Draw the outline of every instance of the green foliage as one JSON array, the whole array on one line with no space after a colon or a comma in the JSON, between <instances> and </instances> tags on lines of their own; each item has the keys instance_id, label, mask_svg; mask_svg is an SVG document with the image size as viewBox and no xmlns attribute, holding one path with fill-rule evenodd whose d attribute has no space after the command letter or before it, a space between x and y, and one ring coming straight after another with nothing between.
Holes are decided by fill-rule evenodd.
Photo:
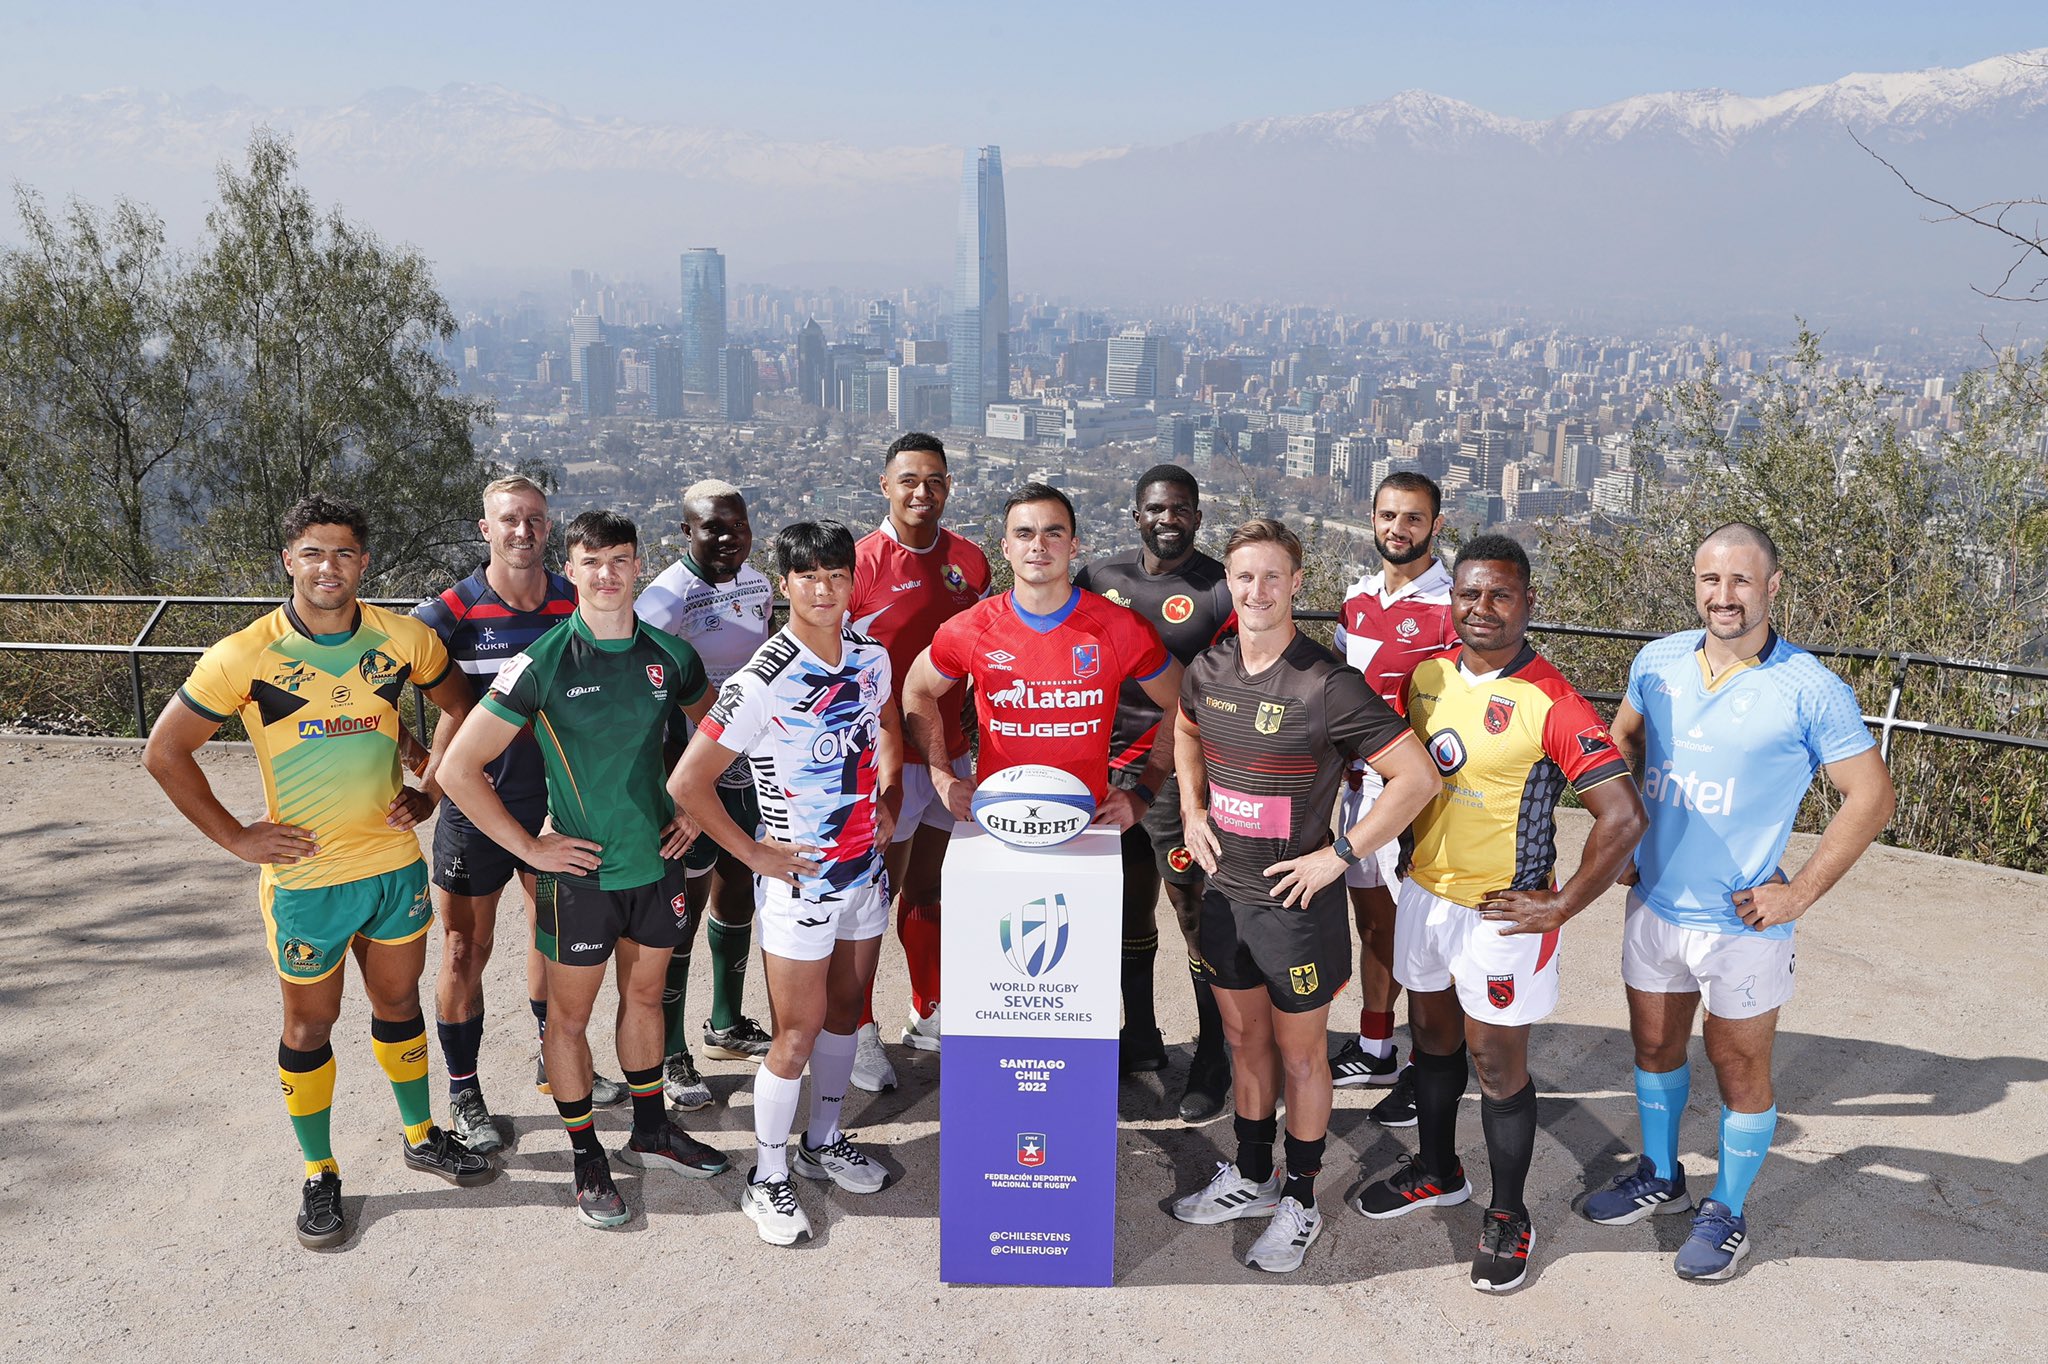
<instances>
[{"instance_id":1,"label":"green foliage","mask_svg":"<svg viewBox=\"0 0 2048 1364\"><path fill-rule=\"evenodd\" d=\"M1665 632L1694 627L1691 550L1714 527L1734 519L1761 525L1780 545L1784 583L1773 617L1781 633L1797 643L2008 662L2039 660L2048 595L2048 471L2041 440L2048 423L2048 362L2008 358L1962 385L1957 429L1943 436L1930 456L1912 448L1880 413L1881 387L1831 372L1815 334L1803 330L1791 360L1765 378L1748 425L1730 435L1712 373L1669 394L1667 418L1638 431L1635 461L1648 475L1637 519L1549 530L1540 566L1537 604L1544 620ZM1905 733L1895 733L1889 758L1901 803L1888 837L1906 847L2048 870L2048 792L2038 755ZM2048 734L2048 688L1963 672L1907 671L1898 714L1918 721L1987 732ZM1543 648L1584 691L1619 692L1636 645L1549 637ZM1894 661L1833 663L1857 691L1867 714L1883 714L1899 672ZM1809 801L1801 826L1816 828L1832 807L1824 784Z\"/></svg>"}]
</instances>

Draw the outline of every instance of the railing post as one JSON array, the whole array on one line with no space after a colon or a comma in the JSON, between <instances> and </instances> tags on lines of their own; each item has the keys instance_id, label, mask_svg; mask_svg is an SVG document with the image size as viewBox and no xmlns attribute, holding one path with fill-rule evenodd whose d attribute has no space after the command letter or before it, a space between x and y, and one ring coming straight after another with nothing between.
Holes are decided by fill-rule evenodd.
<instances>
[{"instance_id":1,"label":"railing post","mask_svg":"<svg viewBox=\"0 0 2048 1364\"><path fill-rule=\"evenodd\" d=\"M149 727L141 671L141 650L168 609L170 598L160 598L130 647L129 658L132 694L137 726L137 738L144 739L148 738Z\"/></svg>"},{"instance_id":2,"label":"railing post","mask_svg":"<svg viewBox=\"0 0 2048 1364\"><path fill-rule=\"evenodd\" d=\"M1909 655L1900 655L1896 662L1892 683L1881 725L1879 747L1881 760L1889 763L1889 745L1897 719L1897 713L1908 669L1913 661Z\"/></svg>"}]
</instances>

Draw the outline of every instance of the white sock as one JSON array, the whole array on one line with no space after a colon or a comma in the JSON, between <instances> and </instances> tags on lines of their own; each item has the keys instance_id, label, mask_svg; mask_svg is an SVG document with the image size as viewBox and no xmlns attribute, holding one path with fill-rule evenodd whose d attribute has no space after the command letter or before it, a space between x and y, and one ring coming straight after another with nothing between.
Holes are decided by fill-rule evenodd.
<instances>
[{"instance_id":1,"label":"white sock","mask_svg":"<svg viewBox=\"0 0 2048 1364\"><path fill-rule=\"evenodd\" d=\"M1376 1059L1383 1058L1391 1052L1393 1045L1391 1038L1372 1039L1361 1034L1359 1036L1359 1044L1365 1055Z\"/></svg>"},{"instance_id":2,"label":"white sock","mask_svg":"<svg viewBox=\"0 0 2048 1364\"><path fill-rule=\"evenodd\" d=\"M836 1141L841 1135L839 1122L842 1104L855 1059L856 1039L854 1035L821 1031L814 1041L809 1064L812 1085L810 1115L806 1137L808 1145L815 1150Z\"/></svg>"},{"instance_id":3,"label":"white sock","mask_svg":"<svg viewBox=\"0 0 2048 1364\"><path fill-rule=\"evenodd\" d=\"M753 1104L757 1151L755 1183L788 1178L786 1150L802 1087L801 1078L787 1079L777 1076L764 1063L758 1068L753 1088Z\"/></svg>"}]
</instances>

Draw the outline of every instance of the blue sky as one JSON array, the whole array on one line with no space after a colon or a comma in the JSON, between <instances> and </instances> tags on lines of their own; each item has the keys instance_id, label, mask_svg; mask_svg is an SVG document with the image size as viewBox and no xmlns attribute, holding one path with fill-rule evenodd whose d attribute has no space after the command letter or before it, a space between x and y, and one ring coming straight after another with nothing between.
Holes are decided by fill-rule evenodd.
<instances>
[{"instance_id":1,"label":"blue sky","mask_svg":"<svg viewBox=\"0 0 2048 1364\"><path fill-rule=\"evenodd\" d=\"M1246 118L1348 107L1412 87L1457 97L1496 111L1538 118L1649 91L1717 85L1755 95L1862 71L1956 65L2048 43L2041 4L1986 0L1941 7L1887 0L1858 3L1568 3L1563 0L1314 3L1058 1L1015 7L960 1L646 3L630 0L598 5L365 0L321 7L215 0L199 5L108 0L86 5L10 4L0 23L0 110L121 85L181 93L211 85L278 104L335 104L379 87L492 81L553 99L580 113L735 127L803 140L833 137L863 144L999 141L1020 152L1168 140Z\"/></svg>"}]
</instances>

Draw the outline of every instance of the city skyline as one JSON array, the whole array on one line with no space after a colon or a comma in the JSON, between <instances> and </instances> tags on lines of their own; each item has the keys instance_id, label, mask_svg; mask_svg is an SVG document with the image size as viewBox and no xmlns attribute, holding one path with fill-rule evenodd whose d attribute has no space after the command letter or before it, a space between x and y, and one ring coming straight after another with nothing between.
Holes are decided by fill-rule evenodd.
<instances>
[{"instance_id":1,"label":"city skyline","mask_svg":"<svg viewBox=\"0 0 2048 1364\"><path fill-rule=\"evenodd\" d=\"M988 404L1008 399L1010 387L1010 291L1004 182L1000 149L992 144L965 152L958 207L952 320L949 334L952 419L957 424L977 427Z\"/></svg>"}]
</instances>

